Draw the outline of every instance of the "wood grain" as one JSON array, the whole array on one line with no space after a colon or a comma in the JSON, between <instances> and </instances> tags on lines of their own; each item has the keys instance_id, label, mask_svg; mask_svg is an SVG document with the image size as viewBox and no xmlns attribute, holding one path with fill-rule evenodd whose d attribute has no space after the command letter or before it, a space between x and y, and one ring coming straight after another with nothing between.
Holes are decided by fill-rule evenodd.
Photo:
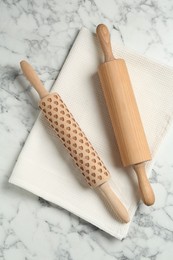
<instances>
[{"instance_id":1,"label":"wood grain","mask_svg":"<svg viewBox=\"0 0 173 260\"><path fill-rule=\"evenodd\" d=\"M127 210L125 208L122 203L116 195L112 190L108 182L105 182L105 183L99 186L99 189L103 195L106 200L106 201L111 208L112 210L119 220L125 223L128 223L130 220Z\"/></svg>"},{"instance_id":2,"label":"wood grain","mask_svg":"<svg viewBox=\"0 0 173 260\"><path fill-rule=\"evenodd\" d=\"M128 213L126 209L120 200L116 195L111 189L107 181L110 179L110 174L103 163L95 150L87 138L70 112L66 105L58 94L59 93L49 93L45 88L41 82L38 76L30 64L25 61L21 61L21 67L23 72L27 78L34 87L39 94L41 99L39 103L39 106L50 125L56 133L58 138L59 138L67 150L87 182L90 187L99 189L103 195L107 203L112 209L115 217L126 223L129 221L129 217Z\"/></svg>"},{"instance_id":3,"label":"wood grain","mask_svg":"<svg viewBox=\"0 0 173 260\"><path fill-rule=\"evenodd\" d=\"M121 58L113 61L104 63L100 66L98 71L101 84L106 101L107 105L114 131L123 164L125 167L131 165L146 161L151 160L151 156L149 148L147 143L146 138L140 117L135 98L131 85L126 66L125 62Z\"/></svg>"},{"instance_id":4,"label":"wood grain","mask_svg":"<svg viewBox=\"0 0 173 260\"><path fill-rule=\"evenodd\" d=\"M97 34L98 37L103 51L105 56L105 62L110 61L115 59L112 52L111 44L110 40L110 36L109 32L107 28L104 24L99 24L101 25L98 25L96 30Z\"/></svg>"},{"instance_id":5,"label":"wood grain","mask_svg":"<svg viewBox=\"0 0 173 260\"><path fill-rule=\"evenodd\" d=\"M139 185L139 191L141 195L141 197L144 203L148 206L154 205L155 199L154 193L150 184L147 178L145 170L145 167L144 163L140 163L133 166L134 169L136 173L138 179Z\"/></svg>"},{"instance_id":6,"label":"wood grain","mask_svg":"<svg viewBox=\"0 0 173 260\"><path fill-rule=\"evenodd\" d=\"M146 176L145 170L145 166L144 162L151 160L151 155L142 123L138 109L134 93L131 84L130 79L126 65L124 59L113 59L113 55L111 49L109 32L106 26L102 24L97 27L97 34L101 44L105 57L105 63L101 64L98 70L99 77L109 113L121 157L122 162L124 167L131 165L133 166L138 178L139 185L141 196L143 201L146 205L150 205L154 203L155 198L150 184Z\"/></svg>"},{"instance_id":7,"label":"wood grain","mask_svg":"<svg viewBox=\"0 0 173 260\"><path fill-rule=\"evenodd\" d=\"M41 99L42 98L43 98L49 94L49 93L45 88L39 78L35 71L32 67L27 61L24 60L20 62L20 65L23 72L26 78L30 81L31 85L35 88L38 93Z\"/></svg>"}]
</instances>

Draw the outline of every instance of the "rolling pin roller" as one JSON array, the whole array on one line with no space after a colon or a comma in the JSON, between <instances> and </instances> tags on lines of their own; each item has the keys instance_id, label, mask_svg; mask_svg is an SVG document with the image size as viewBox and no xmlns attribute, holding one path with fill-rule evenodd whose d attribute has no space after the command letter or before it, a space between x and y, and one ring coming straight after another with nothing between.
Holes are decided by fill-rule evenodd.
<instances>
[{"instance_id":1,"label":"rolling pin roller","mask_svg":"<svg viewBox=\"0 0 173 260\"><path fill-rule=\"evenodd\" d=\"M34 87L38 93L41 99L39 103L39 106L48 122L55 131L57 135L60 139L70 154L78 168L79 168L89 186L93 188L96 188L103 194L104 198L112 209L114 213L119 220L126 223L129 221L129 217L128 212L114 192L111 189L108 183L110 176L108 171L101 160L82 130L81 130L79 126L61 98L57 93L49 93L44 87L33 68L25 61L20 62L23 73L26 77Z\"/></svg>"},{"instance_id":2,"label":"rolling pin roller","mask_svg":"<svg viewBox=\"0 0 173 260\"><path fill-rule=\"evenodd\" d=\"M99 24L96 31L105 57L105 63L101 64L98 70L100 80L113 128L119 150L123 166L125 167L131 165L134 169L137 175L139 186L139 188L143 202L147 205L152 205L155 200L154 194L145 172L145 161L151 160L151 156L142 124L134 95L125 62L123 59L115 59L112 52L110 40L110 35L108 30L106 26L102 24Z\"/></svg>"}]
</instances>

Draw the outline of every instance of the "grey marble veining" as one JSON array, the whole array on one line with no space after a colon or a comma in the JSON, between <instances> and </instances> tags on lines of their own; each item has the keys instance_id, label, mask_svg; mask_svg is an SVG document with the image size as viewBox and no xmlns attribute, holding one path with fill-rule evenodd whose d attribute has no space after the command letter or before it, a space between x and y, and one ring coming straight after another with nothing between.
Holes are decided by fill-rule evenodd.
<instances>
[{"instance_id":1,"label":"grey marble veining","mask_svg":"<svg viewBox=\"0 0 173 260\"><path fill-rule=\"evenodd\" d=\"M173 128L160 151L153 169L153 173L151 179L157 198L155 205L149 208L141 204L137 211L126 239L119 241L94 227L70 213L50 203L8 183L8 179L11 173L13 166L38 114L37 103L38 97L23 77L19 67L19 62L23 59L28 59L38 72L48 89L50 89L60 70L62 65L79 30L83 25L94 32L98 23L106 23L110 29L113 37L116 41L143 54L167 64L173 65L173 2L168 0L161 1L149 0L138 1L102 0L89 1L79 0L64 1L60 0L40 1L18 0L0 0L0 146L1 150L0 157L0 260L9 260L13 259L20 260L67 259L71 260L100 259L109 260L118 259L123 260L132 259L172 260L173 251Z\"/></svg>"}]
</instances>

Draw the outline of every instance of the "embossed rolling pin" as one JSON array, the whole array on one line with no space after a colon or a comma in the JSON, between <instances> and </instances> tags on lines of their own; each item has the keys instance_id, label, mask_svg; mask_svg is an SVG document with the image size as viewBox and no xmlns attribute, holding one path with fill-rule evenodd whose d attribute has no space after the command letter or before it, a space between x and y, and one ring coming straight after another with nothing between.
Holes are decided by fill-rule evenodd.
<instances>
[{"instance_id":1,"label":"embossed rolling pin","mask_svg":"<svg viewBox=\"0 0 173 260\"><path fill-rule=\"evenodd\" d=\"M127 211L119 199L109 186L108 180L110 179L110 175L108 171L101 160L82 130L81 130L79 126L65 104L62 100L58 93L49 93L44 87L42 83L33 68L25 60L20 63L23 73L37 91L41 99L39 103L39 106L48 122L55 131L57 135L60 139L70 154L78 168L79 168L89 186L93 188L97 188L101 193L106 201L112 209L117 218L121 221L127 223L129 220L129 216Z\"/></svg>"},{"instance_id":2,"label":"embossed rolling pin","mask_svg":"<svg viewBox=\"0 0 173 260\"><path fill-rule=\"evenodd\" d=\"M105 58L105 62L100 65L98 71L99 76L101 84L110 116L116 139L121 157L122 163L124 167L131 165L136 173L137 175L139 185L139 189L143 202L147 205L152 205L155 200L154 194L151 186L147 178L145 170L145 162L151 159L151 155L142 124L140 116L130 80L125 62L123 59L115 59L112 52L110 40L110 35L108 30L106 26L100 23L97 28L96 32L102 48Z\"/></svg>"}]
</instances>

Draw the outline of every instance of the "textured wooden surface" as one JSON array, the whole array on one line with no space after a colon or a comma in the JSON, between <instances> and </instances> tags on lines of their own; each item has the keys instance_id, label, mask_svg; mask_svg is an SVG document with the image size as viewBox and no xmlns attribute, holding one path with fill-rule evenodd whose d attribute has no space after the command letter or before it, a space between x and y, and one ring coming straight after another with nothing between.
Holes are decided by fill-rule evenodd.
<instances>
[{"instance_id":1,"label":"textured wooden surface","mask_svg":"<svg viewBox=\"0 0 173 260\"><path fill-rule=\"evenodd\" d=\"M70 155L73 159L76 165L80 170L89 186L94 188L98 188L109 206L111 207L112 211L116 217L123 222L129 222L129 216L127 210L116 195L111 189L107 181L109 180L110 176L108 171L91 144L85 135L61 98L57 93L48 93L39 79L36 73L32 67L25 61L21 61L21 67L25 75L30 82L34 87L39 94L41 99L39 103L39 106L46 118L50 125L54 130L68 151Z\"/></svg>"},{"instance_id":2,"label":"textured wooden surface","mask_svg":"<svg viewBox=\"0 0 173 260\"><path fill-rule=\"evenodd\" d=\"M98 70L100 80L107 106L110 116L118 147L120 153L123 166L127 166L132 165L136 173L138 178L139 188L142 200L147 205L152 205L155 200L153 191L149 182L146 175L144 162L152 159L141 120L137 105L131 84L125 61L121 59L114 59L112 52L109 32L106 26L101 23L97 28L97 34L104 53L105 59L105 63L101 64Z\"/></svg>"},{"instance_id":3,"label":"textured wooden surface","mask_svg":"<svg viewBox=\"0 0 173 260\"><path fill-rule=\"evenodd\" d=\"M39 103L39 107L40 107L49 123L56 133L66 148L73 159L76 165L81 171L84 176L86 181L90 185L88 186L96 187L102 184L108 180L110 175L108 171L101 160L84 133L81 129L68 109L60 97L57 93L52 93L42 99Z\"/></svg>"}]
</instances>

